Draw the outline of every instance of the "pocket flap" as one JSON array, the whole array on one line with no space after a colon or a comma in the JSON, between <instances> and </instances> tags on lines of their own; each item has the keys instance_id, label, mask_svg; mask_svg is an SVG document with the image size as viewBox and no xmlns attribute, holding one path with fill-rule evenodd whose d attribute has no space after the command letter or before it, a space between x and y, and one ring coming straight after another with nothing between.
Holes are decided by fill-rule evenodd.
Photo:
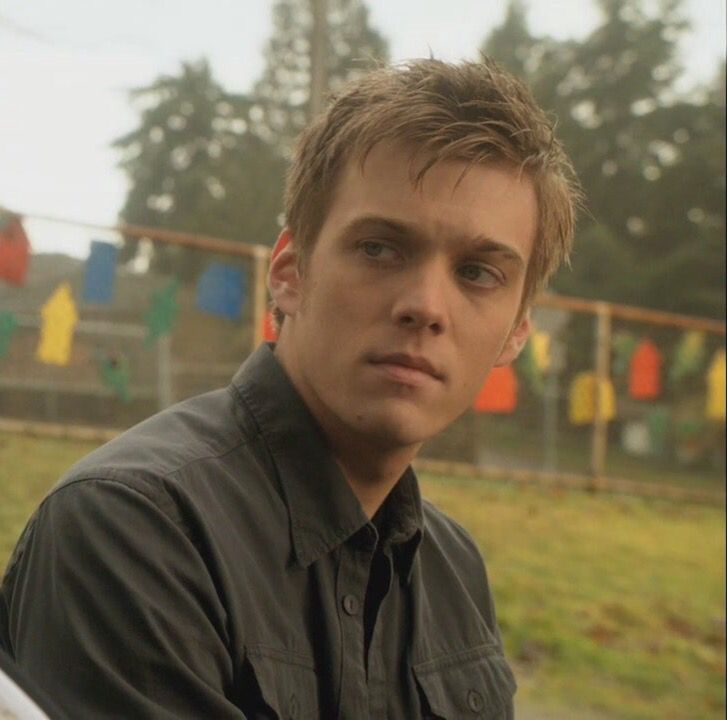
<instances>
[{"instance_id":1,"label":"pocket flap","mask_svg":"<svg viewBox=\"0 0 727 720\"><path fill-rule=\"evenodd\" d=\"M471 718L492 719L505 709L512 706L512 699L517 687L514 676L499 648L492 645L483 645L451 655L416 664L412 669L432 712L445 719Z\"/></svg>"},{"instance_id":2,"label":"pocket flap","mask_svg":"<svg viewBox=\"0 0 727 720\"><path fill-rule=\"evenodd\" d=\"M319 716L318 689L314 661L309 658L289 652L261 646L254 646L247 649L247 657L252 667L264 701L276 714L280 720L317 720Z\"/></svg>"}]
</instances>

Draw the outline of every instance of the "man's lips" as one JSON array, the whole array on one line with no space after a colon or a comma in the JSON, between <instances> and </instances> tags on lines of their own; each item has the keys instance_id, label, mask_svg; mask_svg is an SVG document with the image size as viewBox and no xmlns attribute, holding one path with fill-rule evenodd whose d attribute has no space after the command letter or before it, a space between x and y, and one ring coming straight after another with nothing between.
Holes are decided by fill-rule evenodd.
<instances>
[{"instance_id":1,"label":"man's lips","mask_svg":"<svg viewBox=\"0 0 727 720\"><path fill-rule=\"evenodd\" d=\"M371 358L371 363L381 367L397 378L403 381L420 381L425 378L441 381L445 378L442 373L425 357L403 353L393 353L389 354L376 355Z\"/></svg>"}]
</instances>

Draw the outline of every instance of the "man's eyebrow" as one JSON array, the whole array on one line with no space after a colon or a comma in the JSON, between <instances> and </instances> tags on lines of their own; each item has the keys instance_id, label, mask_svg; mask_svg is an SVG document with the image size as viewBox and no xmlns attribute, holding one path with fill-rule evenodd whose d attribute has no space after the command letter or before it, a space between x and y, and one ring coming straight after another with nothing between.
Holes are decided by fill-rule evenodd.
<instances>
[{"instance_id":1,"label":"man's eyebrow","mask_svg":"<svg viewBox=\"0 0 727 720\"><path fill-rule=\"evenodd\" d=\"M413 224L403 221L383 216L371 215L364 215L354 219L343 227L343 233L347 235L354 234L358 232L376 230L385 230L399 236L406 237L414 237L421 235L421 231ZM489 253L499 253L508 259L524 265L524 260L518 252L508 245L493 239L485 235L477 235L473 237L458 238L458 242L465 248L474 252Z\"/></svg>"},{"instance_id":2,"label":"man's eyebrow","mask_svg":"<svg viewBox=\"0 0 727 720\"><path fill-rule=\"evenodd\" d=\"M384 229L398 235L415 235L416 231L414 226L408 223L383 216L371 215L363 215L346 224L343 229L343 234L350 234L366 230L379 229Z\"/></svg>"}]
</instances>

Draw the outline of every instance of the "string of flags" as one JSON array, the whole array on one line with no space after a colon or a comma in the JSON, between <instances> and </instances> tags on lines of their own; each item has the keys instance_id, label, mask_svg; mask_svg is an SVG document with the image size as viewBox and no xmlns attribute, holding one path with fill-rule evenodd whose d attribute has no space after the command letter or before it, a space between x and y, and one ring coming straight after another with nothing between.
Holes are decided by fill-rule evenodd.
<instances>
[{"instance_id":1,"label":"string of flags","mask_svg":"<svg viewBox=\"0 0 727 720\"><path fill-rule=\"evenodd\" d=\"M43 363L64 366L69 363L74 329L79 317L69 283L63 282L55 291L45 303L41 310L42 323L40 334L40 340L36 350L36 358Z\"/></svg>"},{"instance_id":2,"label":"string of flags","mask_svg":"<svg viewBox=\"0 0 727 720\"><path fill-rule=\"evenodd\" d=\"M127 358L123 355L103 356L99 361L98 367L101 380L122 402L130 402L129 381L129 367Z\"/></svg>"},{"instance_id":3,"label":"string of flags","mask_svg":"<svg viewBox=\"0 0 727 720\"><path fill-rule=\"evenodd\" d=\"M547 333L535 332L514 366L493 368L485 380L472 405L473 411L505 415L515 412L518 404L518 373L526 380L534 394L542 393L544 378L549 368L550 339ZM629 397L639 401L654 401L661 397L663 392L664 358L656 344L649 337L640 340L624 335L614 335L612 368L614 376L627 374L627 386ZM609 422L617 417L617 394L613 380L609 378L598 385L595 373L589 371L576 374L570 382L568 393L568 416L570 423L577 426L592 424L596 417L597 397L602 418ZM725 349L716 351L704 376L706 396L705 401L705 418L718 421L725 421ZM688 331L684 334L676 349L674 363L678 369L670 371L669 377L681 380L696 375L702 370L705 359L704 333ZM660 437L665 434L660 429L663 419L659 409L653 408L647 412L651 434Z\"/></svg>"},{"instance_id":4,"label":"string of flags","mask_svg":"<svg viewBox=\"0 0 727 720\"><path fill-rule=\"evenodd\" d=\"M57 286L41 308L41 325L35 356L40 363L67 367L71 359L75 329L79 319L79 311L70 283L64 282ZM240 268L213 261L198 280L196 291L196 307L202 312L239 322L247 293L247 279ZM114 300L118 249L113 243L93 239L84 269L79 301L85 304L109 305ZM17 287L25 285L31 256L31 247L20 216L0 208L0 281ZM146 344L151 345L172 330L179 314L178 292L181 284L173 277L168 283L153 293L145 318L147 331ZM98 358L96 363L100 380L122 401L129 401L130 373L128 359L121 354ZM0 311L0 359L6 356L18 328L17 318L12 312ZM269 317L269 327L266 331L266 338L275 339L275 325Z\"/></svg>"},{"instance_id":5,"label":"string of flags","mask_svg":"<svg viewBox=\"0 0 727 720\"><path fill-rule=\"evenodd\" d=\"M616 403L613 383L608 379L598 382L595 372L581 372L576 375L571 383L569 395L568 414L570 422L574 425L585 425L593 423L596 419L597 403L601 417L608 422L616 417Z\"/></svg>"},{"instance_id":6,"label":"string of flags","mask_svg":"<svg viewBox=\"0 0 727 720\"><path fill-rule=\"evenodd\" d=\"M17 328L17 321L15 317L12 313L5 311L0 311L0 358L4 357L7 353L13 335Z\"/></svg>"},{"instance_id":7,"label":"string of flags","mask_svg":"<svg viewBox=\"0 0 727 720\"><path fill-rule=\"evenodd\" d=\"M663 361L662 356L657 347L651 340L646 339L636 346L630 360L629 367L629 380L628 387L631 397L638 400L654 400L660 396L662 388L661 374Z\"/></svg>"},{"instance_id":8,"label":"string of flags","mask_svg":"<svg viewBox=\"0 0 727 720\"><path fill-rule=\"evenodd\" d=\"M11 285L20 286L24 284L30 260L30 244L22 224L20 216L0 208L0 279Z\"/></svg>"},{"instance_id":9,"label":"string of flags","mask_svg":"<svg viewBox=\"0 0 727 720\"><path fill-rule=\"evenodd\" d=\"M717 350L707 366L706 333L688 330L681 336L665 374L665 357L651 338L638 339L628 332L615 333L612 340L612 373L614 378L626 377L628 394L636 401L650 402L662 396L666 382L671 389L685 381L703 374L705 393L704 417L718 421L725 421L725 349ZM546 376L551 369L551 336L536 329L514 365L494 368L485 380L473 403L473 409L479 412L501 414L513 413L517 408L521 377L534 395L542 395ZM70 362L79 311L70 283L62 282L42 306L40 334L34 357L42 363L66 367ZM248 292L246 275L239 267L212 261L197 281L195 303L200 312L239 322ZM594 422L597 402L606 420L616 418L616 392L611 378L599 385L593 372L582 372L571 379L568 395L568 417L575 426ZM0 281L18 287L25 285L31 256L31 247L20 216L0 208ZM83 304L110 304L114 300L118 251L116 244L93 239L84 271L80 299ZM144 319L147 330L146 345L150 346L171 332L179 316L179 280L173 278L153 293ZM96 360L100 380L122 401L129 400L130 374L128 359L119 353ZM0 311L0 361L7 355L18 328L17 318L9 311ZM277 328L272 312L268 310L263 319L263 336L266 341L277 340ZM648 415L658 426L656 409Z\"/></svg>"},{"instance_id":10,"label":"string of flags","mask_svg":"<svg viewBox=\"0 0 727 720\"><path fill-rule=\"evenodd\" d=\"M89 257L86 263L82 298L87 303L108 304L112 302L114 291L114 284L116 272L116 264L118 249L114 244L94 240L91 244Z\"/></svg>"},{"instance_id":11,"label":"string of flags","mask_svg":"<svg viewBox=\"0 0 727 720\"><path fill-rule=\"evenodd\" d=\"M711 363L707 373L707 387L706 414L707 418L719 421L725 421L726 407L726 375L727 371L726 362L726 354L724 348L716 353Z\"/></svg>"},{"instance_id":12,"label":"string of flags","mask_svg":"<svg viewBox=\"0 0 727 720\"><path fill-rule=\"evenodd\" d=\"M165 286L153 293L151 305L145 317L145 322L147 329L146 346L151 345L161 337L170 332L177 317L179 308L176 296L179 288L179 281L174 277Z\"/></svg>"},{"instance_id":13,"label":"string of flags","mask_svg":"<svg viewBox=\"0 0 727 720\"><path fill-rule=\"evenodd\" d=\"M517 406L518 382L514 369L511 365L494 367L487 377L474 402L474 409L479 412L506 414L513 413Z\"/></svg>"}]
</instances>

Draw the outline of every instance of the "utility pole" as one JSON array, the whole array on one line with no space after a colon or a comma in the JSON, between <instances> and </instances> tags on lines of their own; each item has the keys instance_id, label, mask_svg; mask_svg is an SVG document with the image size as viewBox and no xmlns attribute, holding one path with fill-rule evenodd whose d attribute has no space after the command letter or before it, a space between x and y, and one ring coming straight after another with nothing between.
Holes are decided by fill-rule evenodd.
<instances>
[{"instance_id":1,"label":"utility pole","mask_svg":"<svg viewBox=\"0 0 727 720\"><path fill-rule=\"evenodd\" d=\"M327 86L327 48L328 44L327 9L328 4L327 0L310 0L312 15L312 28L310 52L311 62L309 119L315 118L323 109Z\"/></svg>"}]
</instances>

